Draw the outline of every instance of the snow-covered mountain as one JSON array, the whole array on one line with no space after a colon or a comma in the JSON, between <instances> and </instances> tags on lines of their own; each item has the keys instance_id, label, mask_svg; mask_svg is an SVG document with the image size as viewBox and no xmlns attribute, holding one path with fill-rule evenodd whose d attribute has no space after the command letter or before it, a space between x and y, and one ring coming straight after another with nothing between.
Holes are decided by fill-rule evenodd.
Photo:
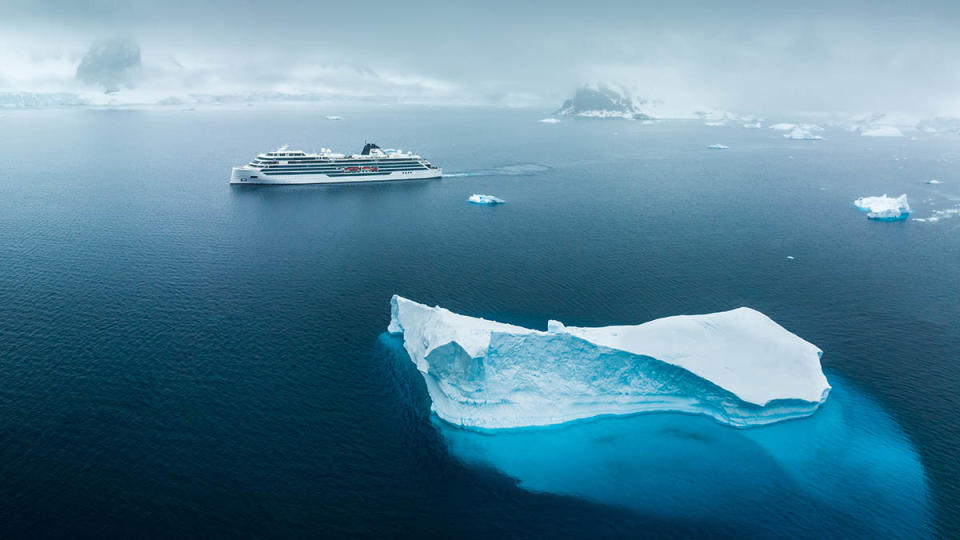
<instances>
[{"instance_id":1,"label":"snow-covered mountain","mask_svg":"<svg viewBox=\"0 0 960 540\"><path fill-rule=\"evenodd\" d=\"M638 109L629 95L611 88L604 85L592 86L584 86L578 89L572 98L566 100L563 104L554 114L564 116L571 116L587 118L616 118L639 119L650 119L651 117Z\"/></svg>"}]
</instances>

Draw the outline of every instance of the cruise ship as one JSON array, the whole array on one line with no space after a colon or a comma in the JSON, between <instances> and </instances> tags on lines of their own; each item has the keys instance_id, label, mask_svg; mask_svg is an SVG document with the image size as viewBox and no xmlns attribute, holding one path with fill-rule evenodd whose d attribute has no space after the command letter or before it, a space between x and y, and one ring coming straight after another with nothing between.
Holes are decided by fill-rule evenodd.
<instances>
[{"instance_id":1,"label":"cruise ship","mask_svg":"<svg viewBox=\"0 0 960 540\"><path fill-rule=\"evenodd\" d=\"M438 178L442 176L442 170L416 154L394 149L382 149L374 143L366 143L360 154L344 155L323 147L318 154L291 150L284 146L275 151L260 154L248 164L233 168L230 184L299 184L322 183L346 183Z\"/></svg>"}]
</instances>

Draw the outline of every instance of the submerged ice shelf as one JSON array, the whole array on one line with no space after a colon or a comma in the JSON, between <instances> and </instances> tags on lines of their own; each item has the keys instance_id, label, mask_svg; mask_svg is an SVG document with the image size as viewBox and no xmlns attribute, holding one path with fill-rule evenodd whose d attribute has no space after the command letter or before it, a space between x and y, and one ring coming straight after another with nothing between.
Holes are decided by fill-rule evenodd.
<instances>
[{"instance_id":1,"label":"submerged ice shelf","mask_svg":"<svg viewBox=\"0 0 960 540\"><path fill-rule=\"evenodd\" d=\"M390 334L403 334L404 348L425 380L435 413L442 419L459 426L488 429L551 425L589 417L659 411L669 411L705 414L724 424L742 427L765 424L813 414L831 391L820 365L821 352L816 346L794 335L760 312L746 308L704 315L666 317L638 325L591 328L568 327L551 320L546 332L462 315L395 296L391 300Z\"/></svg>"}]
</instances>

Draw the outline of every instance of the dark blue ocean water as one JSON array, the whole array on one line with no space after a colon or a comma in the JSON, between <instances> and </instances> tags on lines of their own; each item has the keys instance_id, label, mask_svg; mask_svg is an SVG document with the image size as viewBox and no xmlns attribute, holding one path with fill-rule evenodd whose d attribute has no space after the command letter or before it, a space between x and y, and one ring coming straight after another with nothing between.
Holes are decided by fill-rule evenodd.
<instances>
[{"instance_id":1,"label":"dark blue ocean water","mask_svg":"<svg viewBox=\"0 0 960 540\"><path fill-rule=\"evenodd\" d=\"M3 112L0 122L0 536L184 536L235 537L354 536L575 537L642 536L954 536L960 525L960 272L960 216L928 222L871 223L851 205L857 196L908 193L916 218L960 206L960 138L941 136L876 140L830 129L821 142L788 141L767 129L711 128L690 122L571 121L544 126L538 112L431 108L354 111L245 107L195 110L96 110ZM453 429L431 417L425 387L395 339L384 335L393 293L465 313L541 329L550 317L574 325L632 324L664 316L752 306L824 350L823 365L836 390L813 418L744 432L702 418L668 414L606 419L537 431L484 435ZM364 140L418 151L453 175L442 180L378 185L241 188L226 185L231 167L286 142L296 148L358 151ZM491 193L509 202L497 208L467 204L471 193ZM729 151L706 150L710 143L728 144Z\"/></svg>"}]
</instances>

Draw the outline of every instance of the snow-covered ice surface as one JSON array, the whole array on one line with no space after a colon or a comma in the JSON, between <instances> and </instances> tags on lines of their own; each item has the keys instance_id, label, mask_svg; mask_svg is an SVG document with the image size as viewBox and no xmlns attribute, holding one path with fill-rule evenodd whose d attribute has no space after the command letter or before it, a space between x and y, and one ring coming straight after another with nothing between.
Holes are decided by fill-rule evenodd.
<instances>
[{"instance_id":1,"label":"snow-covered ice surface","mask_svg":"<svg viewBox=\"0 0 960 540\"><path fill-rule=\"evenodd\" d=\"M823 128L819 126L811 124L799 125L791 127L788 133L784 134L785 138L797 140L821 140L824 138L817 133L823 131Z\"/></svg>"},{"instance_id":2,"label":"snow-covered ice surface","mask_svg":"<svg viewBox=\"0 0 960 540\"><path fill-rule=\"evenodd\" d=\"M390 334L403 334L404 347L425 380L434 410L441 419L460 426L487 429L551 425L590 417L660 411L686 412L707 415L724 424L742 427L760 425L813 414L829 395L830 387L820 365L821 350L793 334L759 312L746 308L704 315L666 317L635 326L612 326L597 328L568 327L551 320L546 332L462 315L395 296L391 300Z\"/></svg>"},{"instance_id":3,"label":"snow-covered ice surface","mask_svg":"<svg viewBox=\"0 0 960 540\"><path fill-rule=\"evenodd\" d=\"M904 194L896 198L889 197L885 194L881 196L867 197L861 197L854 201L854 205L863 212L867 212L867 218L883 221L894 221L903 220L907 218L911 211L906 194Z\"/></svg>"},{"instance_id":4,"label":"snow-covered ice surface","mask_svg":"<svg viewBox=\"0 0 960 540\"><path fill-rule=\"evenodd\" d=\"M706 148L711 149L718 150L729 149L729 146L722 144L711 144Z\"/></svg>"},{"instance_id":5,"label":"snow-covered ice surface","mask_svg":"<svg viewBox=\"0 0 960 540\"><path fill-rule=\"evenodd\" d=\"M477 194L472 194L468 199L469 202L476 204L492 205L505 203L506 201L497 197L491 195Z\"/></svg>"},{"instance_id":6,"label":"snow-covered ice surface","mask_svg":"<svg viewBox=\"0 0 960 540\"><path fill-rule=\"evenodd\" d=\"M903 137L903 133L897 128L893 126L871 126L873 127L868 127L861 130L861 136L876 137Z\"/></svg>"}]
</instances>

